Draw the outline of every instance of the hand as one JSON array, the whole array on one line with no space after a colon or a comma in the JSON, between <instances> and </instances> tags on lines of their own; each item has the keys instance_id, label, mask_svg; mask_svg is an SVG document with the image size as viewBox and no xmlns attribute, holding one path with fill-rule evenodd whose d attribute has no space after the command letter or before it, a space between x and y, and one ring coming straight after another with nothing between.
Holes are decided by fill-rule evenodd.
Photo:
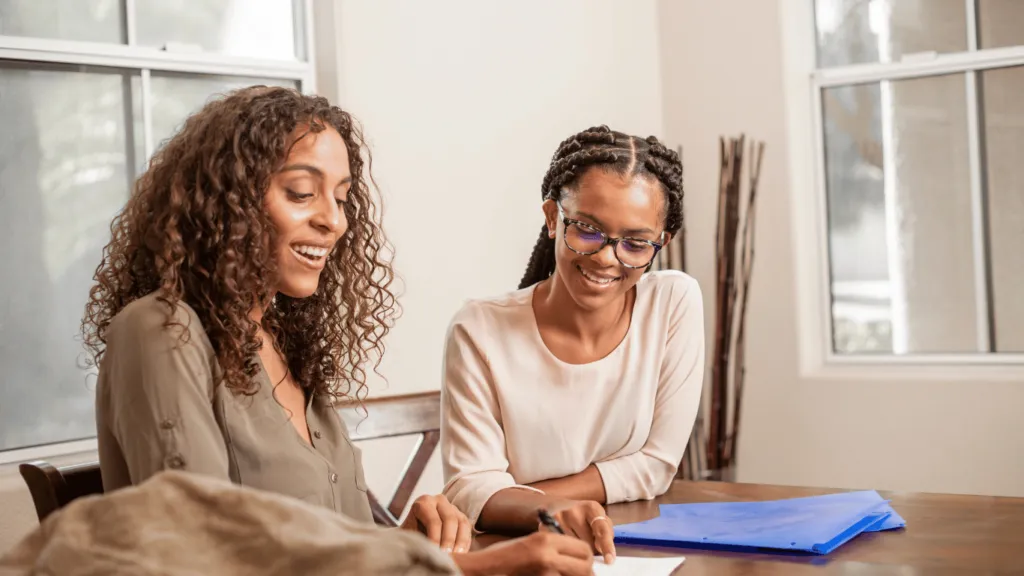
<instances>
[{"instance_id":1,"label":"hand","mask_svg":"<svg viewBox=\"0 0 1024 576\"><path fill-rule=\"evenodd\" d=\"M615 557L614 534L614 525L598 502L586 500L567 500L548 506L547 510L559 523L567 535L574 536L591 546L594 552L602 554L606 563L610 564L614 562Z\"/></svg>"},{"instance_id":2,"label":"hand","mask_svg":"<svg viewBox=\"0 0 1024 576\"><path fill-rule=\"evenodd\" d=\"M407 530L418 531L424 534L433 542L438 545L448 553L461 553L469 550L472 539L472 531L468 518L442 495L430 496L424 495L415 500L401 528Z\"/></svg>"},{"instance_id":3,"label":"hand","mask_svg":"<svg viewBox=\"0 0 1024 576\"><path fill-rule=\"evenodd\" d=\"M483 550L454 556L454 561L465 576L478 576L498 574L509 576L592 576L594 557L589 545L572 537L541 531L528 536L502 542L488 547Z\"/></svg>"}]
</instances>

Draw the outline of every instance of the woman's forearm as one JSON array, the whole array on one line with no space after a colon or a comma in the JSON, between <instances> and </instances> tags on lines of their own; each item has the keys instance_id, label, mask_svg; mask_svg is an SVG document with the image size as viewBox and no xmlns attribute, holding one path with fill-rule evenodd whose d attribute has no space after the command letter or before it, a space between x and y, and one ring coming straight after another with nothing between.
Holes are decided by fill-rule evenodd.
<instances>
[{"instance_id":1,"label":"woman's forearm","mask_svg":"<svg viewBox=\"0 0 1024 576\"><path fill-rule=\"evenodd\" d=\"M605 490L602 478L595 465L591 465L582 472L561 478L547 480L530 484L530 487L541 490L544 494L517 488L507 488L496 493L487 501L478 520L477 527L483 531L499 531L528 532L537 529L539 509L564 504L566 500L591 500L603 504L606 500Z\"/></svg>"},{"instance_id":2,"label":"woman's forearm","mask_svg":"<svg viewBox=\"0 0 1024 576\"><path fill-rule=\"evenodd\" d=\"M538 510L550 508L558 504L564 503L564 499L556 496L538 493L520 488L511 487L501 490L490 497L484 506L477 522L477 528L482 531L524 533L535 531L538 526Z\"/></svg>"},{"instance_id":3,"label":"woman's forearm","mask_svg":"<svg viewBox=\"0 0 1024 576\"><path fill-rule=\"evenodd\" d=\"M560 478L552 479L530 484L529 486L542 491L549 495L565 499L580 500L591 500L603 504L607 501L605 487L601 475L596 466L592 464L580 473Z\"/></svg>"}]
</instances>

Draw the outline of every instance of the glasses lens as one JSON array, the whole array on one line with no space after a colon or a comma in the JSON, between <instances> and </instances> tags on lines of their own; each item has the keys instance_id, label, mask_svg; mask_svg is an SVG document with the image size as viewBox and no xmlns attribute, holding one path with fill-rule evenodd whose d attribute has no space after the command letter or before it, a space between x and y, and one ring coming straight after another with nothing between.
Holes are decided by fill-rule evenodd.
<instances>
[{"instance_id":1,"label":"glasses lens","mask_svg":"<svg viewBox=\"0 0 1024 576\"><path fill-rule=\"evenodd\" d=\"M580 253L588 254L596 252L601 249L605 241L605 237L603 233L595 229L587 227L575 223L571 223L567 226L565 239L570 248Z\"/></svg>"},{"instance_id":2,"label":"glasses lens","mask_svg":"<svg viewBox=\"0 0 1024 576\"><path fill-rule=\"evenodd\" d=\"M655 247L648 243L624 239L616 244L616 254L618 258L622 263L632 267L645 267L651 262L655 254Z\"/></svg>"}]
</instances>

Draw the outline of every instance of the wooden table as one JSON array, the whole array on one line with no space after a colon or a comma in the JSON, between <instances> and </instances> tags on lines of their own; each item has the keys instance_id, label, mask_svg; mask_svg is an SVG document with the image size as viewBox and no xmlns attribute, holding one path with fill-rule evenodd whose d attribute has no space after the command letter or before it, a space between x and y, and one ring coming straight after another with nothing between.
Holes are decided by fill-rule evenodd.
<instances>
[{"instance_id":1,"label":"wooden table","mask_svg":"<svg viewBox=\"0 0 1024 576\"><path fill-rule=\"evenodd\" d=\"M1024 574L1024 498L1009 498L908 493L879 492L907 522L907 529L871 534L862 534L826 556L788 553L750 553L711 551L688 548L617 547L619 556L686 556L686 561L675 573L686 576L841 574L863 576L869 575L896 576L986 574ZM667 493L656 500L609 506L608 514L617 525L656 518L659 504L678 503L770 500L826 494L836 490L729 483L676 481Z\"/></svg>"}]
</instances>

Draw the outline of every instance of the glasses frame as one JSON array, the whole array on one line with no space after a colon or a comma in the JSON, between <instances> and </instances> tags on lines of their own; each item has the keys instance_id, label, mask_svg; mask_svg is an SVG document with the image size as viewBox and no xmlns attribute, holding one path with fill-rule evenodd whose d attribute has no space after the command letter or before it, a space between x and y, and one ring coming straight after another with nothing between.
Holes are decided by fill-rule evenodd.
<instances>
[{"instance_id":1,"label":"glasses frame","mask_svg":"<svg viewBox=\"0 0 1024 576\"><path fill-rule=\"evenodd\" d=\"M611 245L613 249L613 255L620 264L631 269L643 269L649 267L656 257L658 253L664 246L664 242L657 242L640 238L630 237L612 237L592 225L566 216L560 202L556 203L563 226L563 241L568 248L575 253L586 256L595 254L603 250L605 246ZM650 259L646 264L634 266L623 262L617 251L617 245L623 241L627 241L647 244L653 247L654 251ZM592 251L581 251L574 248L568 243L568 227L571 223L598 234L602 237L602 243L598 248ZM664 239L665 231L661 232L661 238Z\"/></svg>"}]
</instances>

